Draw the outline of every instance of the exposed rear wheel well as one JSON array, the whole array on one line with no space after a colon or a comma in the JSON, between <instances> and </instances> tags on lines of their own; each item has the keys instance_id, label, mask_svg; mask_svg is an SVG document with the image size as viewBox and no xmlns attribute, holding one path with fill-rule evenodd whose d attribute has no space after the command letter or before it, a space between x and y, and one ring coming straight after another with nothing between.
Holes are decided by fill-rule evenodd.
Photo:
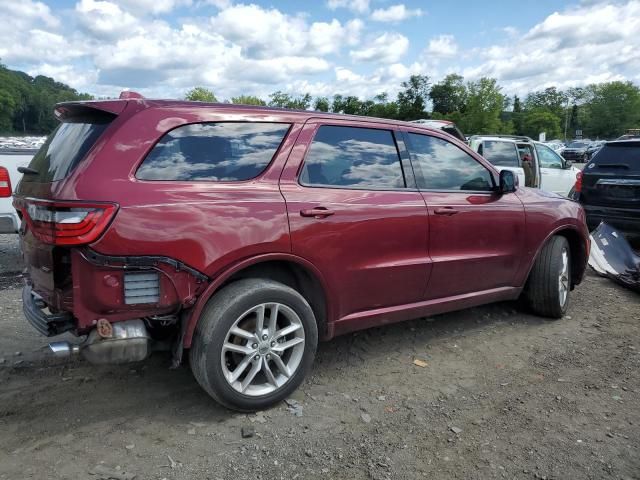
<instances>
[{"instance_id":1,"label":"exposed rear wheel well","mask_svg":"<svg viewBox=\"0 0 640 480\"><path fill-rule=\"evenodd\" d=\"M251 278L259 278L275 280L288 286L299 292L307 301L313 310L318 326L318 333L321 338L327 334L327 309L325 293L321 283L315 275L307 269L295 262L274 260L259 263L249 266L235 273L220 286L221 289L228 284L236 281L240 279Z\"/></svg>"}]
</instances>

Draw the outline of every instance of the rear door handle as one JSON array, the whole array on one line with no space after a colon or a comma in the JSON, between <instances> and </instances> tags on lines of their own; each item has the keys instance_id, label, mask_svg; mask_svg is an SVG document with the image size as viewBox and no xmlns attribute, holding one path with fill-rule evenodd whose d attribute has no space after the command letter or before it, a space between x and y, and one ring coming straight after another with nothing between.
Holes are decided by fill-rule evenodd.
<instances>
[{"instance_id":1,"label":"rear door handle","mask_svg":"<svg viewBox=\"0 0 640 480\"><path fill-rule=\"evenodd\" d=\"M334 214L334 212L324 207L316 207L309 209L304 209L300 211L300 216L304 217L325 218Z\"/></svg>"},{"instance_id":2,"label":"rear door handle","mask_svg":"<svg viewBox=\"0 0 640 480\"><path fill-rule=\"evenodd\" d=\"M443 207L439 208L435 208L434 213L438 215L443 215L450 216L458 213L458 210L455 209L451 207Z\"/></svg>"}]
</instances>

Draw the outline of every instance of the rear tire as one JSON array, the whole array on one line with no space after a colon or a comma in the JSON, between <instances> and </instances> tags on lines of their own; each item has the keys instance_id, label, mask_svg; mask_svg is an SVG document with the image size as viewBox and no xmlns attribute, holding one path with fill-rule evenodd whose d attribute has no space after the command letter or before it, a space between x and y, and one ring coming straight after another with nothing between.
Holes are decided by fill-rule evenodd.
<instances>
[{"instance_id":1,"label":"rear tire","mask_svg":"<svg viewBox=\"0 0 640 480\"><path fill-rule=\"evenodd\" d=\"M302 295L295 290L278 282L262 279L243 279L230 284L218 292L208 301L197 324L190 353L191 368L198 383L217 401L228 408L240 411L254 411L266 408L288 397L301 383L312 366L317 346L318 336L316 320L310 305Z\"/></svg>"},{"instance_id":2,"label":"rear tire","mask_svg":"<svg viewBox=\"0 0 640 480\"><path fill-rule=\"evenodd\" d=\"M570 247L567 238L555 235L544 246L534 264L525 287L524 298L532 311L538 315L554 319L559 319L567 312L571 282L571 260Z\"/></svg>"}]
</instances>

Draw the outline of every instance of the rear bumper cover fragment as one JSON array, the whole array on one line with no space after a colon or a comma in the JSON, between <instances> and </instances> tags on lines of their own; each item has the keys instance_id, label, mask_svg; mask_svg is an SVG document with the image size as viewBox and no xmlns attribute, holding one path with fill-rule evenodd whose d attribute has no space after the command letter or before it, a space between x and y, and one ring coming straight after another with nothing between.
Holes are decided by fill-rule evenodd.
<instances>
[{"instance_id":1,"label":"rear bumper cover fragment","mask_svg":"<svg viewBox=\"0 0 640 480\"><path fill-rule=\"evenodd\" d=\"M32 289L30 285L26 285L23 289L22 293L23 309L24 314L29 323L41 334L48 337L58 335L67 331L74 329L74 321L72 315L67 312L52 314L48 314L43 311L38 304L39 297Z\"/></svg>"}]
</instances>

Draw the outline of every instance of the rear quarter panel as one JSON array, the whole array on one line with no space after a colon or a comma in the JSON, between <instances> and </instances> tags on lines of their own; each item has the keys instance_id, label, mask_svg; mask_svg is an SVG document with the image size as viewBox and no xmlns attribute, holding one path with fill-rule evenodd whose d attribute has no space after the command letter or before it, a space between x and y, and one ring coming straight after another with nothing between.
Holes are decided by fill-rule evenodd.
<instances>
[{"instance_id":1,"label":"rear quarter panel","mask_svg":"<svg viewBox=\"0 0 640 480\"><path fill-rule=\"evenodd\" d=\"M289 118L270 115L258 119L255 113L245 116L240 112L228 113L195 106L179 108L150 108L131 114L130 118L114 129L99 150L96 158L82 164L62 188L61 196L67 198L117 202L120 207L113 222L102 237L90 246L97 252L110 255L161 255L174 258L210 276L236 261L262 253L291 252L286 207L278 186L278 180L286 159L299 130L299 125ZM257 179L240 182L139 181L134 174L142 160L164 133L177 126L188 123L222 121L246 121L290 122L292 126L271 163Z\"/></svg>"}]
</instances>

